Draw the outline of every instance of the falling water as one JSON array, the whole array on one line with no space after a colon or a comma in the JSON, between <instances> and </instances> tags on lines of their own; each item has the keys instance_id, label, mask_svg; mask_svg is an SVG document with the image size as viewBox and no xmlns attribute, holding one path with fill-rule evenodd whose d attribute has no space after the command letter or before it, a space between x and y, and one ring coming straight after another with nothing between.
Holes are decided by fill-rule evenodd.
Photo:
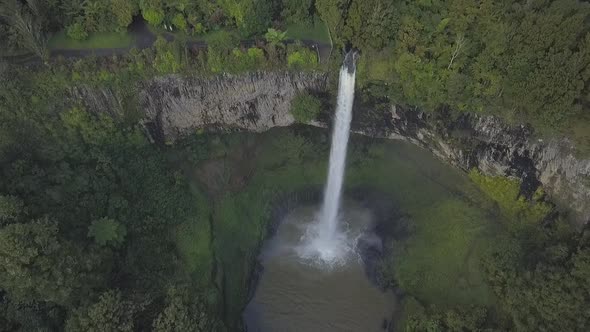
<instances>
[{"instance_id":1,"label":"falling water","mask_svg":"<svg viewBox=\"0 0 590 332\"><path fill-rule=\"evenodd\" d=\"M332 137L327 184L325 188L323 204L319 216L317 228L312 230L312 234L308 234L308 242L303 253L303 257L319 257L322 262L331 264L342 259L351 248L346 235L340 230L338 217L345 166L347 149L354 96L355 76L355 62L357 54L354 50L346 55L345 60L340 72L336 115Z\"/></svg>"},{"instance_id":2,"label":"falling water","mask_svg":"<svg viewBox=\"0 0 590 332\"><path fill-rule=\"evenodd\" d=\"M352 110L354 95L355 76L354 59L349 59L349 57L354 57L353 53L349 53L340 72L339 88L337 104L336 117L333 131L329 164L329 168L327 184L325 188L323 205L320 216L320 223L319 236L328 240L334 237L337 230L339 205L340 205L341 195L349 135L350 124L352 116Z\"/></svg>"}]
</instances>

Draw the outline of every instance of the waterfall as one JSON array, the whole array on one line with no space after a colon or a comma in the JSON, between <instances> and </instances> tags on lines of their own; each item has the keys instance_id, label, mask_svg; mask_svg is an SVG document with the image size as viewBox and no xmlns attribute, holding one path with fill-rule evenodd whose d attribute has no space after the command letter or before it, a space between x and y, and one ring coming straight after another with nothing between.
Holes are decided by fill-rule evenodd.
<instances>
[{"instance_id":1,"label":"waterfall","mask_svg":"<svg viewBox=\"0 0 590 332\"><path fill-rule=\"evenodd\" d=\"M324 192L323 204L320 210L317 221L304 237L304 244L299 250L300 256L325 265L343 264L349 253L353 251L354 246L344 230L339 229L339 212L345 167L354 96L355 76L355 64L357 53L353 50L346 55L344 63L340 71L336 114L332 137L327 183Z\"/></svg>"},{"instance_id":2,"label":"waterfall","mask_svg":"<svg viewBox=\"0 0 590 332\"><path fill-rule=\"evenodd\" d=\"M354 53L350 52L346 57L345 62L340 72L339 81L339 87L336 114L332 137L329 163L328 178L324 193L324 197L323 204L320 215L320 222L319 237L327 240L334 237L336 233L338 224L338 215L341 197L347 150L354 97L355 77Z\"/></svg>"}]
</instances>

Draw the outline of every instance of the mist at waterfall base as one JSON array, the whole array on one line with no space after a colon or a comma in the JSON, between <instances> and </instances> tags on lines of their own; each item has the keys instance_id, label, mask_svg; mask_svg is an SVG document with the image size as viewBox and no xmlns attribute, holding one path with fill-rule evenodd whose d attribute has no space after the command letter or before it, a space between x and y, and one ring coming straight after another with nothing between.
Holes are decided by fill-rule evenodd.
<instances>
[{"instance_id":1,"label":"mist at waterfall base","mask_svg":"<svg viewBox=\"0 0 590 332\"><path fill-rule=\"evenodd\" d=\"M354 98L355 80L355 52L349 52L340 71L337 106L332 137L327 182L325 188L322 207L317 215L315 223L310 224L297 250L301 258L314 264L332 267L345 264L348 258L354 253L355 239L359 234L351 234L344 224L339 222L339 215L347 151Z\"/></svg>"}]
</instances>

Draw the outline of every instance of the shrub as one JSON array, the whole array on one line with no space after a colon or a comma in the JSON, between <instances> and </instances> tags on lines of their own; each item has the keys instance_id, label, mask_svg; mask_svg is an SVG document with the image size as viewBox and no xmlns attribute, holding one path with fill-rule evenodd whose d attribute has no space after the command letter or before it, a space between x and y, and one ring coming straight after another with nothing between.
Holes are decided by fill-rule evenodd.
<instances>
[{"instance_id":1,"label":"shrub","mask_svg":"<svg viewBox=\"0 0 590 332\"><path fill-rule=\"evenodd\" d=\"M179 45L172 43L168 43L163 37L158 37L154 45L156 52L156 56L153 65L156 70L161 73L174 73L179 71L181 67Z\"/></svg>"},{"instance_id":2,"label":"shrub","mask_svg":"<svg viewBox=\"0 0 590 332\"><path fill-rule=\"evenodd\" d=\"M94 238L94 240L98 245L103 246L110 245L117 246L123 243L126 235L127 234L126 227L122 225L116 221L108 218L103 218L98 220L94 220L89 227L88 236Z\"/></svg>"},{"instance_id":3,"label":"shrub","mask_svg":"<svg viewBox=\"0 0 590 332\"><path fill-rule=\"evenodd\" d=\"M292 100L291 107L291 112L297 122L306 123L317 118L321 110L321 101L316 97L308 93L303 93L298 95Z\"/></svg>"},{"instance_id":4,"label":"shrub","mask_svg":"<svg viewBox=\"0 0 590 332\"><path fill-rule=\"evenodd\" d=\"M85 28L84 25L79 22L76 22L66 28L66 32L68 36L69 37L75 40L84 40L88 37L88 33Z\"/></svg>"},{"instance_id":5,"label":"shrub","mask_svg":"<svg viewBox=\"0 0 590 332\"><path fill-rule=\"evenodd\" d=\"M480 188L484 193L497 203L501 211L509 220L519 222L519 224L510 224L511 228L519 230L522 226L532 225L536 225L540 222L550 213L552 209L551 205L543 201L543 193L542 188L538 188L530 201L520 195L520 181L502 176L497 177L484 175L476 169L470 171L469 176Z\"/></svg>"},{"instance_id":6,"label":"shrub","mask_svg":"<svg viewBox=\"0 0 590 332\"><path fill-rule=\"evenodd\" d=\"M145 20L151 25L154 26L158 26L163 22L164 18L164 12L160 9L148 8L144 8L146 9L142 9L142 15Z\"/></svg>"},{"instance_id":7,"label":"shrub","mask_svg":"<svg viewBox=\"0 0 590 332\"><path fill-rule=\"evenodd\" d=\"M297 70L306 69L312 69L316 68L318 62L316 52L307 48L301 46L297 46L289 49L287 59L288 68Z\"/></svg>"},{"instance_id":8,"label":"shrub","mask_svg":"<svg viewBox=\"0 0 590 332\"><path fill-rule=\"evenodd\" d=\"M184 17L181 13L179 13L175 15L172 20L172 24L179 30L183 32L186 32L187 30L187 22Z\"/></svg>"}]
</instances>

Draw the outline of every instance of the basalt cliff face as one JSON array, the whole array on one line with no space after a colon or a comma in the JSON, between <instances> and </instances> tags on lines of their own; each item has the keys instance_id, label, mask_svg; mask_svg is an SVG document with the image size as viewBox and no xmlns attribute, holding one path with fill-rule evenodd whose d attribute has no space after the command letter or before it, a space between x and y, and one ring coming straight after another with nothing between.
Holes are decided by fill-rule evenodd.
<instances>
[{"instance_id":1,"label":"basalt cliff face","mask_svg":"<svg viewBox=\"0 0 590 332\"><path fill-rule=\"evenodd\" d=\"M557 138L549 140L533 139L532 130L529 126L510 126L497 117L465 114L453 119L445 113L429 114L416 109L400 107L394 104L389 110L381 113L376 124L373 116L368 121L362 111L356 113L359 120L352 129L363 134L382 138L407 140L431 151L441 159L465 171L476 168L486 175L516 177L522 180L521 193L527 196L532 195L539 185L543 186L555 203L572 211L574 219L581 225L590 222L590 159L580 159L575 156L573 144L566 139Z\"/></svg>"},{"instance_id":2,"label":"basalt cliff face","mask_svg":"<svg viewBox=\"0 0 590 332\"><path fill-rule=\"evenodd\" d=\"M140 108L144 110L146 122L155 124L160 134L168 140L173 140L186 134L194 132L195 128L215 126L260 132L278 126L288 126L295 121L290 113L290 105L294 96L301 91L310 90L323 90L326 86L326 76L315 73L259 73L240 76L220 76L207 79L170 77L158 78L145 84L139 95Z\"/></svg>"},{"instance_id":3,"label":"basalt cliff face","mask_svg":"<svg viewBox=\"0 0 590 332\"><path fill-rule=\"evenodd\" d=\"M526 126L509 126L498 118L487 116L464 115L453 119L443 113L429 114L416 109L392 106L384 111L377 112L365 107L356 107L352 127L355 132L375 137L406 140L431 151L440 158L466 171L476 167L485 174L517 177L523 180L522 192L526 195L531 194L539 184L543 185L554 201L571 209L580 224L590 221L590 159L577 159L573 153L572 145L566 139L556 139L545 141L533 139L531 129ZM248 74L238 76L228 75L205 78L188 78L177 76L160 77L140 84L138 95L139 109L142 113L142 122L157 141L173 141L200 128L213 127L254 131L262 131L278 126L287 126L293 124L294 120L289 111L291 101L296 94L306 90L322 92L327 90L327 75L319 73L301 73L271 72ZM72 97L85 103L87 108L95 112L112 112L121 108L122 102L113 91L79 87L72 90ZM316 121L313 125L327 126Z\"/></svg>"}]
</instances>

